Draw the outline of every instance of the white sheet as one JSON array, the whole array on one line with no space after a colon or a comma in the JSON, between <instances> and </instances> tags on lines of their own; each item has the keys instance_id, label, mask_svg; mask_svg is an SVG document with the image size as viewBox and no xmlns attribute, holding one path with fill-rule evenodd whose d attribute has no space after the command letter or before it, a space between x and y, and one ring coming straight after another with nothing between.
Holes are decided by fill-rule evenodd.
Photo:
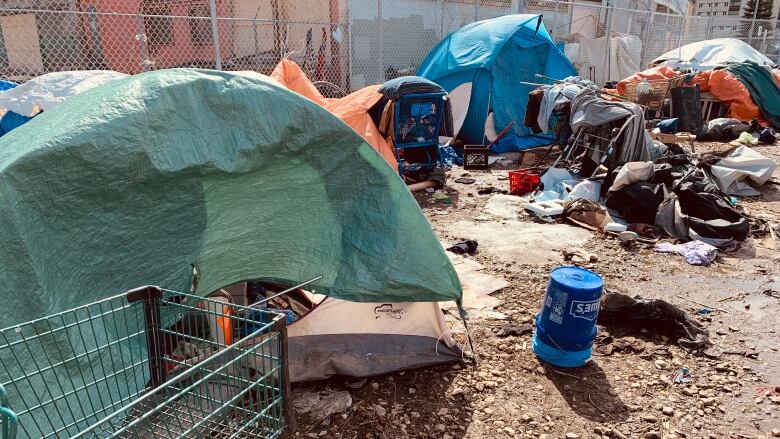
<instances>
[{"instance_id":1,"label":"white sheet","mask_svg":"<svg viewBox=\"0 0 780 439\"><path fill-rule=\"evenodd\" d=\"M580 38L577 42L565 45L564 50L567 56L573 62L581 77L590 79L590 65L595 67L595 82L602 85L609 81L618 81L640 71L640 60L642 49L642 42L638 37L629 35L614 36L610 39L609 74L607 74L605 61L607 54L606 37L594 39L588 38Z\"/></svg>"},{"instance_id":2,"label":"white sheet","mask_svg":"<svg viewBox=\"0 0 780 439\"><path fill-rule=\"evenodd\" d=\"M98 70L94 71L73 71L49 73L39 76L12 89L0 92L0 107L28 117L32 117L41 111L46 111L53 107L67 98L75 95L113 80L129 76L122 73L111 71Z\"/></svg>"}]
</instances>

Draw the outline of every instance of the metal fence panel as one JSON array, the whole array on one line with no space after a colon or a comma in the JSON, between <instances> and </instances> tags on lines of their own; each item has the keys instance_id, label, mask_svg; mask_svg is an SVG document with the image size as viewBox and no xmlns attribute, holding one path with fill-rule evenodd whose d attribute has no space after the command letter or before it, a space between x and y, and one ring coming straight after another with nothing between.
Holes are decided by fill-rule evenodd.
<instances>
[{"instance_id":1,"label":"metal fence panel","mask_svg":"<svg viewBox=\"0 0 780 439\"><path fill-rule=\"evenodd\" d=\"M188 66L269 73L283 56L298 62L315 81L329 81L348 91L414 72L426 55L444 36L474 21L515 13L543 13L545 25L578 67L581 74L600 83L621 78L627 65L643 70L656 57L683 44L711 38L737 37L780 62L780 40L775 20L745 19L727 2L688 8L688 3L677 0L604 0L601 4L583 0L200 0L183 2L163 0L0 0L0 76L21 81L46 72L83 69L109 69L132 74L152 69Z\"/></svg>"}]
</instances>

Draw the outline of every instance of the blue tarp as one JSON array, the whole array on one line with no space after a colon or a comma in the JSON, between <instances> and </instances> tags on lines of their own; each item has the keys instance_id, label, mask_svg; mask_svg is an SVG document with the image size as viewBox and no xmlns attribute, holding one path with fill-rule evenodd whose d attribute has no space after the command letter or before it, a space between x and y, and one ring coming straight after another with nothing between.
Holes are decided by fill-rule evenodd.
<instances>
[{"instance_id":1,"label":"blue tarp","mask_svg":"<svg viewBox=\"0 0 780 439\"><path fill-rule=\"evenodd\" d=\"M558 79L576 75L577 71L551 38L539 15L519 14L504 16L472 23L447 36L427 56L417 71L418 75L432 80L450 92L463 83L472 82L472 91L469 109L460 134L466 144L483 144L485 121L489 111L494 111L495 126L497 133L514 121L512 132L492 149L498 152L523 149L540 144L540 137L531 136L530 130L523 125L528 95L535 87L519 82L545 83L537 74Z\"/></svg>"},{"instance_id":2,"label":"blue tarp","mask_svg":"<svg viewBox=\"0 0 780 439\"><path fill-rule=\"evenodd\" d=\"M0 137L6 134L12 130L26 123L32 119L31 117L27 117L19 114L15 112L9 110L4 113L0 119Z\"/></svg>"},{"instance_id":3,"label":"blue tarp","mask_svg":"<svg viewBox=\"0 0 780 439\"><path fill-rule=\"evenodd\" d=\"M11 81L4 80L0 80L0 91L8 90L16 87L18 85L17 84Z\"/></svg>"}]
</instances>

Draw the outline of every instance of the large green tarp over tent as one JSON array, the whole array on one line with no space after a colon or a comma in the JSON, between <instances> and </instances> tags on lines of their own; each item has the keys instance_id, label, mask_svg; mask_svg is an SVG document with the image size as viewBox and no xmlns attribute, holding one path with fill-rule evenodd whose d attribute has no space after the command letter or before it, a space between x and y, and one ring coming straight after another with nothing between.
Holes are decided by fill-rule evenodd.
<instances>
[{"instance_id":1,"label":"large green tarp over tent","mask_svg":"<svg viewBox=\"0 0 780 439\"><path fill-rule=\"evenodd\" d=\"M193 263L201 273L196 292L204 295L226 285L249 279L267 279L292 284L321 275L325 277L314 284L317 292L352 301L379 302L460 300L462 290L456 274L420 209L398 175L356 132L319 106L260 75L174 68L121 79L71 98L0 139L0 286L3 306L0 327L57 312L145 284L154 284L176 290L190 290Z\"/></svg>"}]
</instances>

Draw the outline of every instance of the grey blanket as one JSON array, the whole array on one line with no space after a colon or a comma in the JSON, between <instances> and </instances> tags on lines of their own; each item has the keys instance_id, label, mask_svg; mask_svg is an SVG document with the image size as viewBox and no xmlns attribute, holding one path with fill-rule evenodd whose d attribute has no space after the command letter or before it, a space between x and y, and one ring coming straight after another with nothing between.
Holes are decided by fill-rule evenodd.
<instances>
[{"instance_id":1,"label":"grey blanket","mask_svg":"<svg viewBox=\"0 0 780 439\"><path fill-rule=\"evenodd\" d=\"M617 149L618 153L615 159L617 165L635 161L648 161L650 157L650 151L652 147L652 140L645 130L644 112L640 106L629 102L609 101L602 98L593 91L584 89L571 103L571 127L574 132L581 128L597 127L633 115L637 116L630 123L625 132L622 143ZM590 157L597 163L604 151L592 151Z\"/></svg>"}]
</instances>

